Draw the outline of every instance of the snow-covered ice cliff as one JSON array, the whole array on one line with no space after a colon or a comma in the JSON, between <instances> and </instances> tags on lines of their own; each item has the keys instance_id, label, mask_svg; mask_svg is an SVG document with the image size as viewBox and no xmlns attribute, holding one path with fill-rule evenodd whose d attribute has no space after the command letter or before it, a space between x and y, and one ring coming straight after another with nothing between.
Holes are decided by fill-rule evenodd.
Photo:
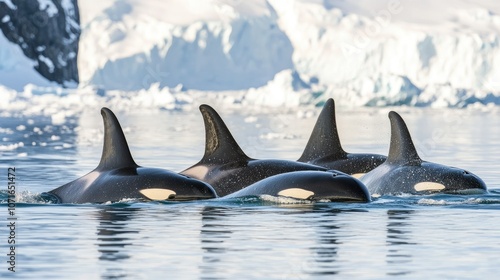
<instances>
[{"instance_id":1,"label":"snow-covered ice cliff","mask_svg":"<svg viewBox=\"0 0 500 280\"><path fill-rule=\"evenodd\" d=\"M207 90L241 90L261 87L270 82L279 72L296 73L309 85L328 96L336 97L339 104L347 106L381 105L462 106L476 102L499 104L500 81L500 4L496 1L474 1L456 0L440 1L382 0L378 1L267 0L141 1L110 1L106 7L82 6L83 24L80 64L82 82L107 88L131 90L147 87L155 83L170 87L182 84L186 89ZM295 90L291 86L282 90Z\"/></svg>"},{"instance_id":2,"label":"snow-covered ice cliff","mask_svg":"<svg viewBox=\"0 0 500 280\"><path fill-rule=\"evenodd\" d=\"M327 98L334 97L338 105L351 107L401 105L443 107L463 107L473 104L500 105L500 2L492 0L469 1L465 0L432 1L394 0L199 0L102 0L98 1L79 1L81 33L78 56L78 72L81 90L70 93L88 92L88 88L99 89L99 95L123 96L124 92L134 95L150 91L177 96L182 93L182 103L188 102L186 96L216 95L237 104L279 106L291 106L320 103ZM35 87L27 87L28 91L41 92ZM13 2L6 0L0 0L0 5Z\"/></svg>"}]
</instances>

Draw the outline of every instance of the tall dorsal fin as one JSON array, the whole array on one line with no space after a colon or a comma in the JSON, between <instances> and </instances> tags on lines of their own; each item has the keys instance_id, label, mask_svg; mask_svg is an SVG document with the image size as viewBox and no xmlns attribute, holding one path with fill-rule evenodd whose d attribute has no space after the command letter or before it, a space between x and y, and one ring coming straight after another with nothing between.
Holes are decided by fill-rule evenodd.
<instances>
[{"instance_id":1,"label":"tall dorsal fin","mask_svg":"<svg viewBox=\"0 0 500 280\"><path fill-rule=\"evenodd\" d=\"M105 107L101 109L101 114L103 118L104 128L104 145L101 160L97 168L99 170L107 170L128 167L136 167L138 166L134 161L130 152L127 142L120 125L114 113L109 109Z\"/></svg>"},{"instance_id":2,"label":"tall dorsal fin","mask_svg":"<svg viewBox=\"0 0 500 280\"><path fill-rule=\"evenodd\" d=\"M412 140L411 136L405 123L401 116L397 113L393 111L389 112L389 117L391 124L391 137L389 153L387 160L388 163L395 163L403 165L419 165L422 161L419 156L416 150Z\"/></svg>"},{"instance_id":3,"label":"tall dorsal fin","mask_svg":"<svg viewBox=\"0 0 500 280\"><path fill-rule=\"evenodd\" d=\"M330 98L325 104L319 116L303 153L298 161L303 162L307 162L328 156L337 159L345 158L347 154L343 149L341 145L336 123L335 114L335 107L334 100Z\"/></svg>"},{"instance_id":4,"label":"tall dorsal fin","mask_svg":"<svg viewBox=\"0 0 500 280\"><path fill-rule=\"evenodd\" d=\"M224 163L242 160L248 160L249 158L241 149L231 134L229 130L217 112L210 106L204 104L199 107L204 120L206 136L205 149L205 153L201 162L208 163Z\"/></svg>"}]
</instances>

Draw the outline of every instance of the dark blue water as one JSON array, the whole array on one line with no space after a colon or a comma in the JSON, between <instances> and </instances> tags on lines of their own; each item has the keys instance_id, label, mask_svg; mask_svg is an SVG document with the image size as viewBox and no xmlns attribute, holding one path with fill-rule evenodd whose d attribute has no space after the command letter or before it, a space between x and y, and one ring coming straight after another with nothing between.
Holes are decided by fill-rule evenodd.
<instances>
[{"instance_id":1,"label":"dark blue water","mask_svg":"<svg viewBox=\"0 0 500 280\"><path fill-rule=\"evenodd\" d=\"M426 277L434 279L495 279L500 261L500 160L500 120L498 111L407 109L397 109L406 120L423 159L464 168L482 177L491 191L483 195L383 196L368 204L315 203L270 197L173 203L123 201L119 203L100 205L54 205L38 195L90 172L99 162L102 142L102 123L98 108L78 117L68 117L64 124L53 124L50 117L36 116L5 116L0 118L0 192L1 255L0 276L30 279L328 279L336 278L377 279L421 279ZM140 165L180 171L197 162L203 153L204 129L198 110L184 112L116 112L124 128L134 157ZM294 159L299 158L316 118L302 118L296 112L260 114L249 112L229 112L220 107L219 111L243 149L252 157ZM389 138L389 123L386 109L366 109L358 111L340 111L337 117L342 140L347 151L360 152L387 153ZM7 167L16 167L16 273L7 271L8 236Z\"/></svg>"}]
</instances>

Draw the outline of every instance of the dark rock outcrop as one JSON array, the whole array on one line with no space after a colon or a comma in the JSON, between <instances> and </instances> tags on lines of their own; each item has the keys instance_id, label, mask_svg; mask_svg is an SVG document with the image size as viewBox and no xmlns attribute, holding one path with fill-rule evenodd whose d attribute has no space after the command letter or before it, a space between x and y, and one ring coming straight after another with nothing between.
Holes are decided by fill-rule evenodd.
<instances>
[{"instance_id":1,"label":"dark rock outcrop","mask_svg":"<svg viewBox=\"0 0 500 280\"><path fill-rule=\"evenodd\" d=\"M79 12L77 0L50 0L46 1L30 0L9 0L0 2L0 28L7 39L20 46L27 57L35 61L35 68L41 75L49 80L54 81L64 86L79 82L77 64L78 46L81 29Z\"/></svg>"}]
</instances>

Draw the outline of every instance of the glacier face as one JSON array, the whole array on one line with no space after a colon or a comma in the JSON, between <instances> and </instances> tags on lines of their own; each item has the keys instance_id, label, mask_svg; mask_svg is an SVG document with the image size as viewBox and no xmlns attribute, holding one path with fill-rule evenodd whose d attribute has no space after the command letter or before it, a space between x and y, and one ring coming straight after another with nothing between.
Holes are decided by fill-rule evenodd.
<instances>
[{"instance_id":1,"label":"glacier face","mask_svg":"<svg viewBox=\"0 0 500 280\"><path fill-rule=\"evenodd\" d=\"M337 105L346 107L403 105L439 107L464 107L474 104L500 105L500 2L493 0L479 0L472 2L465 0L432 1L394 0L249 0L104 0L100 1L79 1L81 34L78 51L78 74L80 81L80 90L88 97L88 88L99 88L105 92L167 92L198 97L211 95L235 104L281 106L296 106L302 104L320 104L329 97L335 98ZM0 56L9 58L6 62L0 61L0 72L8 74L11 69L24 65L15 50L1 47ZM59 10L49 5L51 1L31 0L39 4L37 8L53 16ZM58 60L46 56L38 58L38 64L50 69ZM27 94L46 91L30 87ZM15 2L0 0L0 4L9 7ZM42 81L32 80L34 85L44 85ZM9 85L0 75L0 84ZM59 3L68 3L69 0L53 0Z\"/></svg>"},{"instance_id":2,"label":"glacier face","mask_svg":"<svg viewBox=\"0 0 500 280\"><path fill-rule=\"evenodd\" d=\"M479 5L471 7L468 1L449 0L443 10L442 4L428 1L362 1L316 1L294 0L292 4L277 0L270 0L277 12L281 28L287 33L294 47L294 65L299 73L317 76L321 82L327 85L329 94L338 97L340 103L363 105L396 105L400 104L421 105L437 105L431 101L440 99L439 105L454 106L463 106L462 100L446 99L440 98L441 93L435 90L451 87L457 97L465 92L469 95L478 97L476 101L492 102L499 104L500 83L496 82L500 76L500 5L492 1L479 1Z\"/></svg>"},{"instance_id":3,"label":"glacier face","mask_svg":"<svg viewBox=\"0 0 500 280\"><path fill-rule=\"evenodd\" d=\"M98 13L87 23L83 23L83 32L81 41L80 66L82 83L96 85L109 89L136 90L147 88L156 83L163 87L174 87L181 83L187 89L206 90L238 90L263 86L282 70L293 68L292 56L293 48L288 38L276 24L276 16L271 7L266 7L263 12L247 15L230 6L214 1L207 1L210 5L203 7L202 1L143 1L116 1ZM190 21L174 19L176 13L185 13L186 18L194 18ZM153 14L158 8L166 13L159 16ZM204 19L199 19L199 9L205 10ZM201 4L198 9L189 9L194 2Z\"/></svg>"},{"instance_id":4,"label":"glacier face","mask_svg":"<svg viewBox=\"0 0 500 280\"><path fill-rule=\"evenodd\" d=\"M297 73L306 80L311 77L324 93L324 98L335 97L341 106L377 106L406 104L420 106L465 106L464 100L453 96L464 96L469 101L500 104L500 83L496 82L500 74L500 5L493 1L482 0L476 6L464 0L449 0L446 4L429 1L394 0L380 1L277 0L161 1L153 0L142 2L132 0L118 1L109 0L102 10L83 7L90 15L84 24L81 45L80 69L82 82L111 89L136 90L159 83L160 87L173 87L181 83L186 89L201 90L239 90L261 88L268 94L266 84L283 73Z\"/></svg>"}]
</instances>

